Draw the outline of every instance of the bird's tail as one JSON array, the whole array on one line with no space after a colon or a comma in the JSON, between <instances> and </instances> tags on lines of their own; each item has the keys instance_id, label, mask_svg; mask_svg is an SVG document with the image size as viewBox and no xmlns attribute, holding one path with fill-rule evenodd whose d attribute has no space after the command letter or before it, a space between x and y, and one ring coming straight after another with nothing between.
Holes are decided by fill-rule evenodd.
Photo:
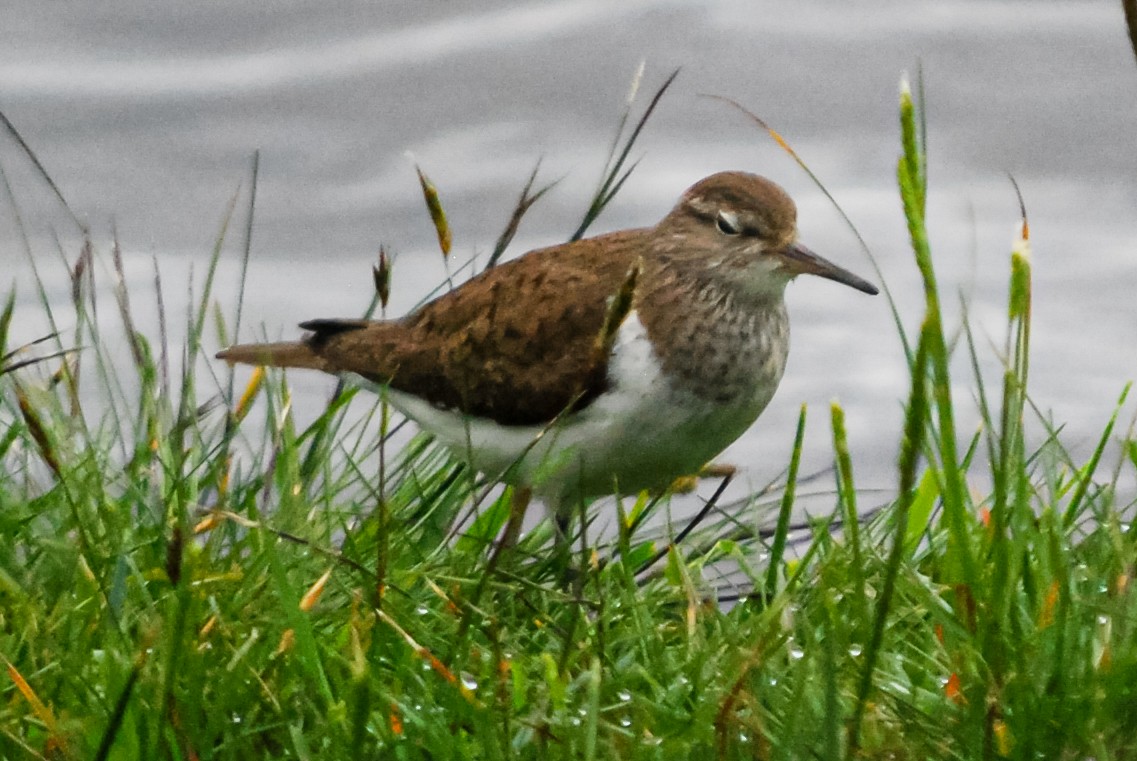
<instances>
[{"instance_id":1,"label":"bird's tail","mask_svg":"<svg viewBox=\"0 0 1137 761\"><path fill-rule=\"evenodd\" d=\"M215 357L231 364L239 363L252 365L288 368L304 368L322 370L327 370L325 361L312 350L305 342L281 342L279 343L245 344L232 346L220 352Z\"/></svg>"}]
</instances>

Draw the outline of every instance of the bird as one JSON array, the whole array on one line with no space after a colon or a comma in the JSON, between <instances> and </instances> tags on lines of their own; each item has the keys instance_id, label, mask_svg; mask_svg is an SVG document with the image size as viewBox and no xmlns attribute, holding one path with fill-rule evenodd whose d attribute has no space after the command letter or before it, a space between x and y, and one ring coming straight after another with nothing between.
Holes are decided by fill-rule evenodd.
<instances>
[{"instance_id":1,"label":"bird","mask_svg":"<svg viewBox=\"0 0 1137 761\"><path fill-rule=\"evenodd\" d=\"M597 497L663 490L676 479L695 474L747 430L771 401L785 369L791 334L784 296L787 284L800 274L820 276L874 296L877 287L798 243L796 206L786 191L768 178L742 171L724 171L697 181L656 226L618 231L534 250L487 270L398 320L314 319L299 324L308 333L299 341L234 345L216 354L228 363L321 370L378 391L396 409L491 480L511 484L540 498L563 526L578 504Z\"/></svg>"}]
</instances>

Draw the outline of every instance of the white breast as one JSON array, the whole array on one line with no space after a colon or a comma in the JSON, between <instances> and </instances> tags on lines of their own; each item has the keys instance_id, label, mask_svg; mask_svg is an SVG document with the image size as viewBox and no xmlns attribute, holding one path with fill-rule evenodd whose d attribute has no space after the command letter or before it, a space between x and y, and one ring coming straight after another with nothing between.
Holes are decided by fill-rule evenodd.
<instances>
[{"instance_id":1,"label":"white breast","mask_svg":"<svg viewBox=\"0 0 1137 761\"><path fill-rule=\"evenodd\" d=\"M610 389L596 398L588 407L544 428L536 426L508 426L439 408L412 395L392 389L386 391L392 405L481 472L493 478L532 485L537 493L560 500L616 493L633 494L644 488L665 486L679 476L691 475L744 432L770 400L774 388L761 383L752 397L724 408L676 388L661 372L661 366L642 323L633 310L619 329L607 370ZM376 385L353 375L354 380L370 387Z\"/></svg>"}]
</instances>

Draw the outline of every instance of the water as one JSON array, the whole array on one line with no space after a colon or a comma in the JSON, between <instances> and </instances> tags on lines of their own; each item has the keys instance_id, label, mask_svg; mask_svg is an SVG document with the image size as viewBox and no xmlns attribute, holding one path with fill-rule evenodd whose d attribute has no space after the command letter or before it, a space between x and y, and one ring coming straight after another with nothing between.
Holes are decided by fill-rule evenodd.
<instances>
[{"instance_id":1,"label":"water","mask_svg":"<svg viewBox=\"0 0 1137 761\"><path fill-rule=\"evenodd\" d=\"M1035 403L1067 426L1065 441L1088 453L1124 383L1133 377L1136 351L1137 70L1116 1L811 3L726 0L702 3L586 0L522 3L282 3L206 2L179 7L9 0L0 25L0 106L25 136L74 209L103 245L117 228L138 310L153 315L150 259L157 259L175 312L191 267L200 279L227 205L246 179L251 152L260 149L261 165L242 338L294 336L301 318L358 314L371 296L370 266L381 241L397 251L391 314L404 313L440 281L443 271L407 151L433 176L450 216L458 261L491 248L532 165L542 160L541 179L562 181L525 219L512 252L562 240L574 229L595 183L633 72L646 59L643 99L678 65L683 71L643 137L638 171L593 231L655 223L699 177L729 167L763 172L783 184L799 202L803 242L864 276L873 271L838 215L785 154L738 114L699 93L732 96L777 127L820 176L868 240L910 332L920 320L920 291L894 186L897 79L921 65L928 93L932 240L945 293L966 292L988 373L997 373L1005 283L1017 205L1006 174L1012 172L1026 195L1034 244L1035 302L1032 384ZM765 484L787 461L799 404L811 407L804 470L823 468L832 461L827 403L842 400L860 486L891 490L906 372L887 303L826 282L802 278L788 293L794 336L787 376L766 414L722 459L742 466L742 486ZM52 297L64 304L67 285L52 237L74 258L78 237L6 135L0 150ZM41 330L28 264L7 202L0 213L0 291L18 285L18 334L31 339ZM233 299L240 223L234 223L218 294ZM314 411L329 383L297 373L292 382ZM814 486L819 511L832 504L830 480ZM960 402L967 407L971 385L960 365Z\"/></svg>"}]
</instances>

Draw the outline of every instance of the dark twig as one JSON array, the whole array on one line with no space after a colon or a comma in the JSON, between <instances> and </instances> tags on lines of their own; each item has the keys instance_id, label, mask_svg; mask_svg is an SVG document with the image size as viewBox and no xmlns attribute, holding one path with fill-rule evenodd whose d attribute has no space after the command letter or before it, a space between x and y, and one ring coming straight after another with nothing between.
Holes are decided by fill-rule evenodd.
<instances>
[{"instance_id":1,"label":"dark twig","mask_svg":"<svg viewBox=\"0 0 1137 761\"><path fill-rule=\"evenodd\" d=\"M701 509L674 539L657 552L635 572L641 573L649 568L666 555L673 546L678 546L701 522L715 507L727 487L733 478L733 474L725 476L711 497Z\"/></svg>"}]
</instances>

